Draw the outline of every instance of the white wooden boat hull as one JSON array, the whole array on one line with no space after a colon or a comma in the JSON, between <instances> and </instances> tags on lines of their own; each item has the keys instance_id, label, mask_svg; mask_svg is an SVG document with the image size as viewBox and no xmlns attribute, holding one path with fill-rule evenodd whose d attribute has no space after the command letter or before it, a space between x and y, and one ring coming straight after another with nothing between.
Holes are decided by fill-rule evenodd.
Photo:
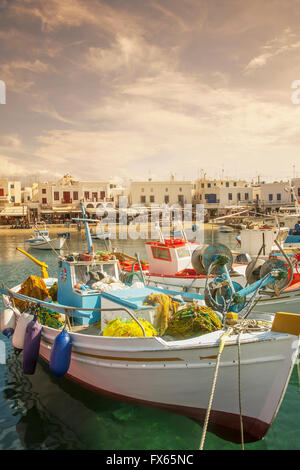
<instances>
[{"instance_id":1,"label":"white wooden boat hull","mask_svg":"<svg viewBox=\"0 0 300 470\"><path fill-rule=\"evenodd\" d=\"M97 392L120 399L167 410L199 420L203 420L210 397L218 350L218 340L221 332L216 332L193 339L171 342L166 342L159 338L110 338L71 333L73 344L71 364L67 376L80 384ZM243 423L246 442L262 438L274 420L289 380L298 349L298 337L274 332L262 332L253 334L243 334L241 342L241 383ZM222 355L210 420L215 432L230 440L239 441L240 435L240 425L238 392L237 337L232 337L228 342ZM41 357L49 362L52 344L59 331L43 326L43 331L40 352Z\"/></svg>"},{"instance_id":2,"label":"white wooden boat hull","mask_svg":"<svg viewBox=\"0 0 300 470\"><path fill-rule=\"evenodd\" d=\"M91 235L92 239L97 239L102 240L109 239L111 237L111 233L109 232L104 232L106 233L93 234Z\"/></svg>"},{"instance_id":3,"label":"white wooden boat hull","mask_svg":"<svg viewBox=\"0 0 300 470\"><path fill-rule=\"evenodd\" d=\"M50 240L48 244L44 239L43 241L37 240L30 242L26 241L28 247L31 248L42 250L51 250L51 248L49 244L50 243L52 247L56 250L61 250L66 240L66 238L58 238Z\"/></svg>"}]
</instances>

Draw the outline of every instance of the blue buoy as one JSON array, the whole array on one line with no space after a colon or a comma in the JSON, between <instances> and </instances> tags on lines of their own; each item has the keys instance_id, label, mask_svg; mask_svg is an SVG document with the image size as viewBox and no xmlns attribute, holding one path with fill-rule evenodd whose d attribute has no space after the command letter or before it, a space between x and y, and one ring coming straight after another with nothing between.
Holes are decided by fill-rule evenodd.
<instances>
[{"instance_id":1,"label":"blue buoy","mask_svg":"<svg viewBox=\"0 0 300 470\"><path fill-rule=\"evenodd\" d=\"M7 328L2 331L3 335L4 335L8 338L9 338L13 335L14 331L14 329L12 328Z\"/></svg>"},{"instance_id":2,"label":"blue buoy","mask_svg":"<svg viewBox=\"0 0 300 470\"><path fill-rule=\"evenodd\" d=\"M24 374L30 375L34 374L39 354L40 342L41 341L42 325L38 322L36 317L31 321L30 321L26 328L25 336L24 340L23 357L23 370Z\"/></svg>"},{"instance_id":3,"label":"blue buoy","mask_svg":"<svg viewBox=\"0 0 300 470\"><path fill-rule=\"evenodd\" d=\"M72 340L70 335L65 328L56 337L51 351L50 358L50 369L57 379L59 379L64 376L67 372L69 368L71 359L72 345Z\"/></svg>"}]
</instances>

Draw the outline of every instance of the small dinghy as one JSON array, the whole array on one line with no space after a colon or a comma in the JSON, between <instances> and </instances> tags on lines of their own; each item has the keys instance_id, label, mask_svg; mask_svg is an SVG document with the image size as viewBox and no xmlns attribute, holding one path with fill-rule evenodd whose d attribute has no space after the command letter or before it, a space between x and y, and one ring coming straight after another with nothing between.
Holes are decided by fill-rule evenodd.
<instances>
[{"instance_id":1,"label":"small dinghy","mask_svg":"<svg viewBox=\"0 0 300 470\"><path fill-rule=\"evenodd\" d=\"M34 235L29 239L25 240L25 242L28 248L31 248L43 250L49 250L53 249L58 250L62 249L63 245L64 245L67 238L65 237L59 237L54 239L50 239L48 230L40 230L36 229L35 231L34 229Z\"/></svg>"},{"instance_id":2,"label":"small dinghy","mask_svg":"<svg viewBox=\"0 0 300 470\"><path fill-rule=\"evenodd\" d=\"M226 226L220 226L219 228L219 232L222 233L232 233L233 231L234 230L230 227Z\"/></svg>"}]
</instances>

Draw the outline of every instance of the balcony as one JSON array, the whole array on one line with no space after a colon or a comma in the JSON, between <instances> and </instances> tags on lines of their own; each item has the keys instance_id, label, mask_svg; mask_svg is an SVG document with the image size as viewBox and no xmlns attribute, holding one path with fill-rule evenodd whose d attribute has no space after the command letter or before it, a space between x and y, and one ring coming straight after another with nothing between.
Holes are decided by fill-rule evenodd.
<instances>
[{"instance_id":1,"label":"balcony","mask_svg":"<svg viewBox=\"0 0 300 470\"><path fill-rule=\"evenodd\" d=\"M72 199L64 200L66 199L61 199L61 204L72 204Z\"/></svg>"}]
</instances>

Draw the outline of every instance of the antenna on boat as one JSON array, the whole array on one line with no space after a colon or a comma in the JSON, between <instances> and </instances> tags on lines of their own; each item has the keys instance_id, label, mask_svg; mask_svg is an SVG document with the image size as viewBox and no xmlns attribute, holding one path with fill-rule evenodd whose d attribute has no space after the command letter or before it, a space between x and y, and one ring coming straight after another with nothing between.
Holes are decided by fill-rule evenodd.
<instances>
[{"instance_id":1,"label":"antenna on boat","mask_svg":"<svg viewBox=\"0 0 300 470\"><path fill-rule=\"evenodd\" d=\"M155 229L159 232L160 242L162 243L166 242L165 241L161 228L159 224L159 222L155 222Z\"/></svg>"},{"instance_id":2,"label":"antenna on boat","mask_svg":"<svg viewBox=\"0 0 300 470\"><path fill-rule=\"evenodd\" d=\"M191 257L192 255L192 253L190 244L187 238L186 233L185 231L181 220L179 222L179 220L177 221L183 238L187 245L190 255Z\"/></svg>"}]
</instances>

